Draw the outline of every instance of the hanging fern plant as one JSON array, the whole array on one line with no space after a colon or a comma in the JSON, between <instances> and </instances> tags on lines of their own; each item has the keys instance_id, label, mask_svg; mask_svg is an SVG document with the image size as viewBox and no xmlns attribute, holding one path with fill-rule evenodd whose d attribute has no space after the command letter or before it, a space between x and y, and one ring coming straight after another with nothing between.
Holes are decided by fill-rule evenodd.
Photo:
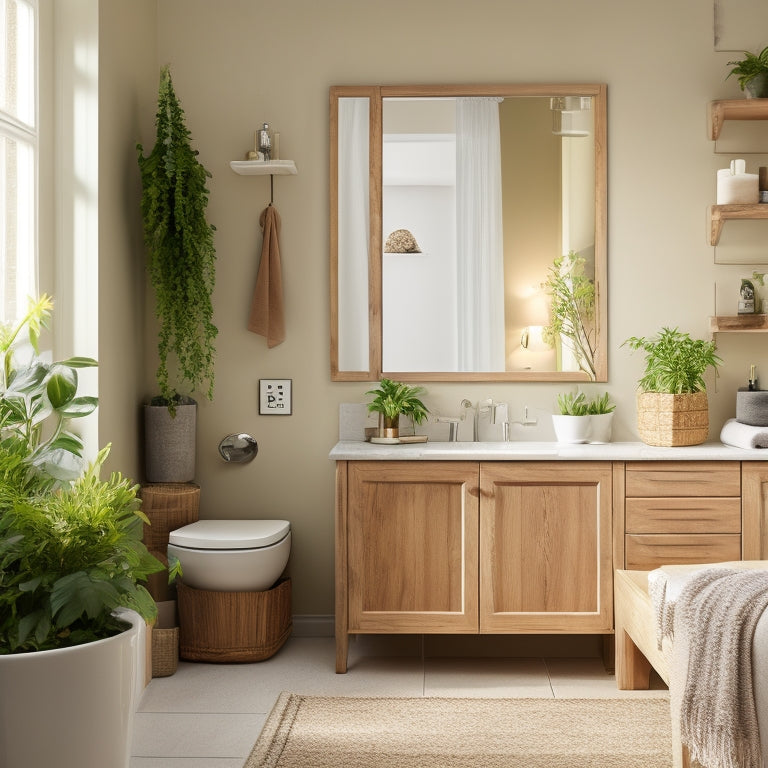
<instances>
[{"instance_id":1,"label":"hanging fern plant","mask_svg":"<svg viewBox=\"0 0 768 768\"><path fill-rule=\"evenodd\" d=\"M185 125L185 116L174 91L168 66L161 70L156 121L156 143L150 154L145 157L141 143L137 145L142 184L141 209L150 278L156 296L156 315L160 323L158 347L159 363L156 375L162 400L174 411L175 404L184 400L170 379L169 358L176 361L175 382L212 399L214 384L214 340L218 332L213 322L212 294L215 282L215 251L213 239L214 226L208 224L205 214L209 193L206 184L211 175L197 159L198 152L190 145L191 134Z\"/></svg>"}]
</instances>

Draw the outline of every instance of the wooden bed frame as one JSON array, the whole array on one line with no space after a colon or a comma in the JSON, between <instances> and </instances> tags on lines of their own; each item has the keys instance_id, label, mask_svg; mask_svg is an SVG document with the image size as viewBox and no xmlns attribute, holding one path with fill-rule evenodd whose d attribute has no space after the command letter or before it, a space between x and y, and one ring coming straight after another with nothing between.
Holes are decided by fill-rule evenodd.
<instances>
[{"instance_id":1,"label":"wooden bed frame","mask_svg":"<svg viewBox=\"0 0 768 768\"><path fill-rule=\"evenodd\" d=\"M621 690L649 689L651 667L655 670L668 686L671 672L667 660L657 644L654 613L648 589L648 571L616 570L614 582L615 645L617 687ZM678 730L673 727L673 767L678 768L691 768L692 764L686 749L680 744Z\"/></svg>"}]
</instances>

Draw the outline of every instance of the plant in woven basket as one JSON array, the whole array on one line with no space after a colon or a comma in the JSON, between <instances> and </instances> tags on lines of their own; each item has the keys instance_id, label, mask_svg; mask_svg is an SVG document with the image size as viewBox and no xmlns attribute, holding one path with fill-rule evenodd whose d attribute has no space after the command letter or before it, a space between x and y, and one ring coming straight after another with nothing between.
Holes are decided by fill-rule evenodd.
<instances>
[{"instance_id":1,"label":"plant in woven basket","mask_svg":"<svg viewBox=\"0 0 768 768\"><path fill-rule=\"evenodd\" d=\"M692 339L689 334L664 327L653 338L639 337L631 337L623 343L633 350L642 349L645 353L645 369L643 377L638 381L641 391L673 394L701 392L706 390L704 374L710 367L715 369L723 362L715 353L715 342Z\"/></svg>"},{"instance_id":2,"label":"plant in woven basket","mask_svg":"<svg viewBox=\"0 0 768 768\"><path fill-rule=\"evenodd\" d=\"M664 327L653 337L631 337L623 343L634 350L643 350L645 354L645 372L639 381L638 406L638 428L641 439L650 445L675 446L700 444L706 440L709 426L705 374L709 368L716 370L722 361L716 354L715 342L692 339L689 334Z\"/></svg>"}]
</instances>

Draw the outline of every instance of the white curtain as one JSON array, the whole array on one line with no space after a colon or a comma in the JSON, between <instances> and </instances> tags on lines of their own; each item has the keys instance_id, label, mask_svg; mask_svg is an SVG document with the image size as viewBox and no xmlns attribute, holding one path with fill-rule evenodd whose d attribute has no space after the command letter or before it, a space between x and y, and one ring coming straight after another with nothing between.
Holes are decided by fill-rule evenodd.
<instances>
[{"instance_id":1,"label":"white curtain","mask_svg":"<svg viewBox=\"0 0 768 768\"><path fill-rule=\"evenodd\" d=\"M457 225L459 369L473 371L505 371L505 344L501 175L498 105L500 98L457 98L456 104L457 164L456 193Z\"/></svg>"},{"instance_id":2,"label":"white curtain","mask_svg":"<svg viewBox=\"0 0 768 768\"><path fill-rule=\"evenodd\" d=\"M338 104L339 125L338 130L339 153L338 172L338 317L338 353L339 369L346 371L365 371L369 369L368 275L369 253L369 98L340 98Z\"/></svg>"}]
</instances>

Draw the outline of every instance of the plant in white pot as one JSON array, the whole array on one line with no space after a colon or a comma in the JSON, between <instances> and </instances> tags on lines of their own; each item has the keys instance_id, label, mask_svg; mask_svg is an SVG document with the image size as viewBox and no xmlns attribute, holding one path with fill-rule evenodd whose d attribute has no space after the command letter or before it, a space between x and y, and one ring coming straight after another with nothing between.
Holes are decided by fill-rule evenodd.
<instances>
[{"instance_id":1,"label":"plant in white pot","mask_svg":"<svg viewBox=\"0 0 768 768\"><path fill-rule=\"evenodd\" d=\"M557 396L558 414L553 414L552 419L557 441L563 443L583 443L588 442L590 435L590 420L589 407L584 392L561 393Z\"/></svg>"},{"instance_id":2,"label":"plant in white pot","mask_svg":"<svg viewBox=\"0 0 768 768\"><path fill-rule=\"evenodd\" d=\"M611 436L613 415L616 405L611 401L609 393L606 392L601 395L595 396L588 404L588 412L590 416L590 442L595 443L605 443L610 442Z\"/></svg>"},{"instance_id":3,"label":"plant in white pot","mask_svg":"<svg viewBox=\"0 0 768 768\"><path fill-rule=\"evenodd\" d=\"M637 398L639 435L641 440L649 445L664 446L678 446L695 445L705 442L709 430L708 401L704 375L709 368L716 370L722 361L716 354L714 341L697 340L678 330L664 327L653 337L630 337L624 343L634 350L643 350L645 354L645 371L639 382L639 392Z\"/></svg>"},{"instance_id":4,"label":"plant in white pot","mask_svg":"<svg viewBox=\"0 0 768 768\"><path fill-rule=\"evenodd\" d=\"M4 768L56 765L60 768L126 768L130 758L130 738L138 686L145 620L153 617L156 606L141 582L149 575L163 566L141 544L143 518L136 495L137 487L116 473L103 482L98 475L109 449L102 450L90 467L84 468L81 440L67 427L70 420L94 411L96 399L78 396L78 368L97 364L86 357L45 364L37 355L39 333L47 324L52 304L46 296L31 304L28 316L15 328L3 328L0 336L3 370L0 379L0 692L0 752ZM26 327L35 355L21 364L14 353L21 330Z\"/></svg>"},{"instance_id":5,"label":"plant in white pot","mask_svg":"<svg viewBox=\"0 0 768 768\"><path fill-rule=\"evenodd\" d=\"M207 222L205 213L209 194L206 184L211 175L197 159L198 152L192 148L184 114L173 87L168 66L161 70L156 121L156 144L145 158L142 146L138 145L142 190L141 209L149 273L156 301L155 313L159 322L157 381L160 393L145 409L146 451L146 471L149 482L191 482L195 473L195 437L197 404L190 394L197 391L212 400L214 384L214 340L218 332L213 322L212 296L215 280L214 227Z\"/></svg>"}]
</instances>

